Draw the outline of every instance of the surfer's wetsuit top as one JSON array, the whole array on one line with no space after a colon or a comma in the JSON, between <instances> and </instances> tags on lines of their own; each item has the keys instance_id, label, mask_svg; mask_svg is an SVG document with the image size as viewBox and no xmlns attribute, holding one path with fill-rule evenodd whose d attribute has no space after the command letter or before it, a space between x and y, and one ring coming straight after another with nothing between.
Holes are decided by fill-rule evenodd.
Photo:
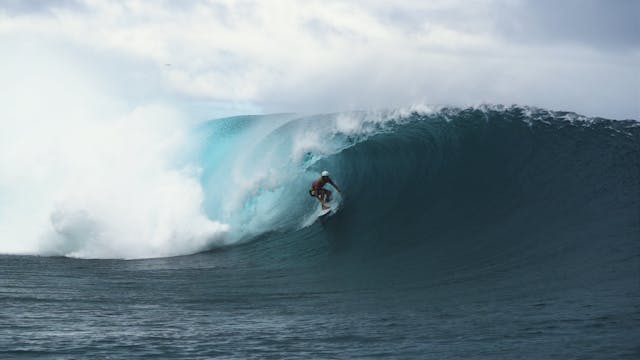
<instances>
[{"instance_id":1,"label":"surfer's wetsuit top","mask_svg":"<svg viewBox=\"0 0 640 360\"><path fill-rule=\"evenodd\" d=\"M321 192L319 191L324 185L325 184L320 185L321 179L316 179L312 184L309 190L309 192L310 196L314 197Z\"/></svg>"}]
</instances>

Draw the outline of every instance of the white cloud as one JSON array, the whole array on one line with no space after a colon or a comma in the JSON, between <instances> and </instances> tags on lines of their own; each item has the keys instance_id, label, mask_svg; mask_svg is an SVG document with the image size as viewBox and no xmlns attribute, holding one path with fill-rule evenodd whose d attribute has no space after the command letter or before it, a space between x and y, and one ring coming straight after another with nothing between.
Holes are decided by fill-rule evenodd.
<instances>
[{"instance_id":1,"label":"white cloud","mask_svg":"<svg viewBox=\"0 0 640 360\"><path fill-rule=\"evenodd\" d=\"M47 10L10 12L0 15L0 40L29 36L45 37L86 52L88 59L105 58L103 70L114 74L118 84L129 91L133 82L142 81L155 86L139 86L135 95L142 98L156 96L184 101L242 104L268 112L287 111L321 112L362 108L403 106L419 102L463 105L484 102L529 104L617 118L638 117L639 50L635 47L601 48L602 38L590 44L583 36L562 36L562 43L546 32L536 31L537 41L519 41L527 28L510 37L513 26L502 26L509 16L520 16L530 3L521 1L318 1L199 1L195 2L105 1L87 0L83 2L55 2ZM538 14L554 10L551 6L535 5L537 17L523 18L523 25L539 30ZM117 69L108 64L114 59L123 59ZM515 17L509 24L519 24Z\"/></svg>"}]
</instances>

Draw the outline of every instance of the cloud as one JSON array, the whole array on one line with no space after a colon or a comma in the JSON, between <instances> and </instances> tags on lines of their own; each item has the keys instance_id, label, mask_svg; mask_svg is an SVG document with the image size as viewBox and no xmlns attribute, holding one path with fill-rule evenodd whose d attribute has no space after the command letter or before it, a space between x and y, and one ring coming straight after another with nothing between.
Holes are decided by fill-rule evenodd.
<instances>
[{"instance_id":1,"label":"cloud","mask_svg":"<svg viewBox=\"0 0 640 360\"><path fill-rule=\"evenodd\" d=\"M75 11L79 11L84 9L83 2L76 0L49 0L45 1L37 0L4 0L0 5L0 12L13 16L22 15L53 15L57 9L71 9Z\"/></svg>"},{"instance_id":2,"label":"cloud","mask_svg":"<svg viewBox=\"0 0 640 360\"><path fill-rule=\"evenodd\" d=\"M150 86L136 85L135 98L153 97L200 104L209 103L228 109L260 109L266 112L294 111L321 112L353 109L404 106L419 102L461 105L484 102L529 104L617 118L639 117L638 68L640 53L636 22L632 18L638 2L571 1L560 4L545 1L487 0L473 2L463 1L287 1L264 2L242 1L199 1L181 2L129 1L107 2L88 0L82 2L58 1L45 8L24 6L19 12L14 2L0 4L0 41L28 36L62 44L58 50L84 51L87 61L95 62L128 92L137 80Z\"/></svg>"},{"instance_id":3,"label":"cloud","mask_svg":"<svg viewBox=\"0 0 640 360\"><path fill-rule=\"evenodd\" d=\"M508 11L502 12L497 23L499 34L511 41L539 44L549 43L562 44L577 44L607 51L616 50L640 51L640 23L638 19L640 12L640 2L632 0L623 0L614 2L603 0L572 0L560 1L542 0L540 1L523 1L514 3L507 7Z\"/></svg>"}]
</instances>

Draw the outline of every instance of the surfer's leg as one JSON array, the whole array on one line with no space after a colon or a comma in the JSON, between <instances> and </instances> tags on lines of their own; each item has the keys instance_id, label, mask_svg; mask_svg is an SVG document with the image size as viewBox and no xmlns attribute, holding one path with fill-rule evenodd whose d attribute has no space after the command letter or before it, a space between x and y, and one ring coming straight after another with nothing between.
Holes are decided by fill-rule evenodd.
<instances>
[{"instance_id":1,"label":"surfer's leg","mask_svg":"<svg viewBox=\"0 0 640 360\"><path fill-rule=\"evenodd\" d=\"M326 195L323 190L322 188L321 190L319 190L317 198L321 203L322 209L326 209L329 208L326 204L325 199Z\"/></svg>"},{"instance_id":2,"label":"surfer's leg","mask_svg":"<svg viewBox=\"0 0 640 360\"><path fill-rule=\"evenodd\" d=\"M331 200L332 192L328 190L324 190L325 192L325 200L326 202L330 202Z\"/></svg>"}]
</instances>

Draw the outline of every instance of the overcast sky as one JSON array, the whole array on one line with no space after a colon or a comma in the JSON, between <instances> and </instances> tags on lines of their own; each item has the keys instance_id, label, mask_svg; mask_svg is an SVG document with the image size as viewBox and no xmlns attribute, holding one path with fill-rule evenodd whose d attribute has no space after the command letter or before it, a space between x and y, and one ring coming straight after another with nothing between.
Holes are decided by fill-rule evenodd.
<instances>
[{"instance_id":1,"label":"overcast sky","mask_svg":"<svg viewBox=\"0 0 640 360\"><path fill-rule=\"evenodd\" d=\"M4 88L0 95L10 93L9 87L22 88L20 102L31 102L29 89L41 88L37 94L83 91L86 87L131 106L147 103L167 102L188 109L194 116L203 118L246 113L299 112L309 113L409 106L417 104L473 105L481 103L523 104L613 118L640 118L640 0L579 0L557 1L532 0L336 1L200 1L0 0L0 74ZM93 99L98 109L113 102Z\"/></svg>"}]
</instances>

